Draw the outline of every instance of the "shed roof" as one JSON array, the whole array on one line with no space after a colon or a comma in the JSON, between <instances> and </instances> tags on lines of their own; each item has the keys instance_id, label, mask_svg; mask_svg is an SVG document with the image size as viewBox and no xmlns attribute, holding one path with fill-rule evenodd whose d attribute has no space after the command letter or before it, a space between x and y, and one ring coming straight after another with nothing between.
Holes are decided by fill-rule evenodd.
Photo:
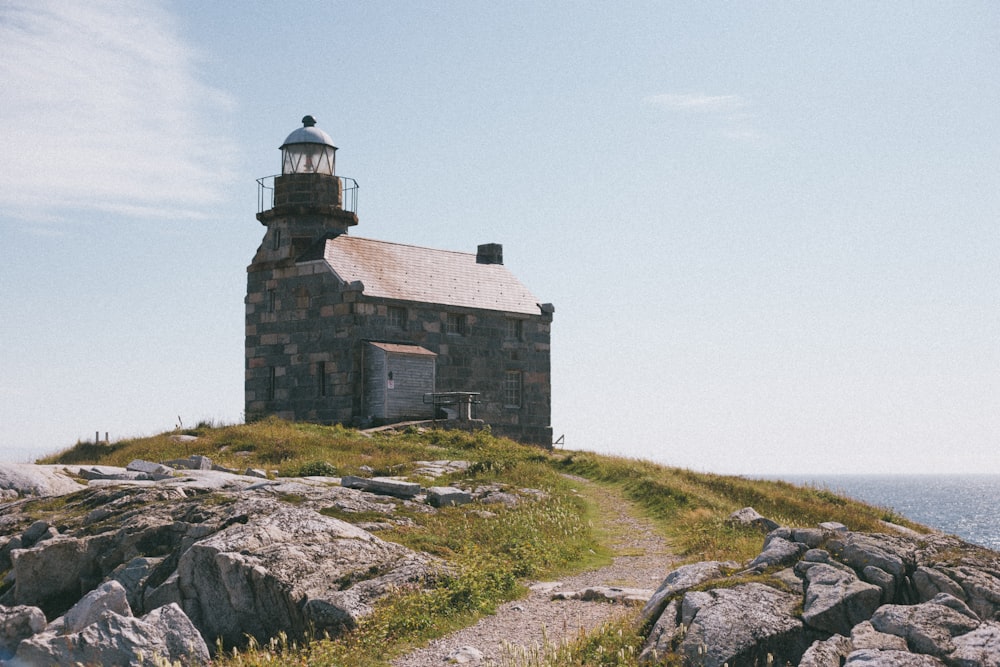
<instances>
[{"instance_id":1,"label":"shed roof","mask_svg":"<svg viewBox=\"0 0 1000 667\"><path fill-rule=\"evenodd\" d=\"M399 300L536 315L540 313L540 306L534 295L502 264L479 264L476 254L434 249L342 235L325 241L323 258L339 278L345 282L362 281L365 295Z\"/></svg>"},{"instance_id":2,"label":"shed roof","mask_svg":"<svg viewBox=\"0 0 1000 667\"><path fill-rule=\"evenodd\" d=\"M421 346L409 344L386 343L380 342L369 341L369 344L388 353L402 354L406 354L437 357L437 354Z\"/></svg>"}]
</instances>

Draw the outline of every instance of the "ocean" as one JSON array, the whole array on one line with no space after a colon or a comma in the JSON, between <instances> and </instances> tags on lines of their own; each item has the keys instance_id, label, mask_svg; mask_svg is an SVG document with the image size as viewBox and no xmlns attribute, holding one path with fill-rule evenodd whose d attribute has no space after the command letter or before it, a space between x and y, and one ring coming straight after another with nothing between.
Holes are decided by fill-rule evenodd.
<instances>
[{"instance_id":1,"label":"ocean","mask_svg":"<svg viewBox=\"0 0 1000 667\"><path fill-rule=\"evenodd\" d=\"M958 536L969 542L1000 551L1000 475L992 474L941 475L923 474L919 475L802 475L780 476L782 480L802 485L810 485L854 498L873 505L890 508L902 516L932 528Z\"/></svg>"}]
</instances>

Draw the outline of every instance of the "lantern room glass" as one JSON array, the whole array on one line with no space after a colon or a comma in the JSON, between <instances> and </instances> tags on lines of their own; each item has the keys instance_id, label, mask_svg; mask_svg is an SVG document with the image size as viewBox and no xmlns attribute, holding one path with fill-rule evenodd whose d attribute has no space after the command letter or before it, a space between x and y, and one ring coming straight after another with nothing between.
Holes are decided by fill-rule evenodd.
<instances>
[{"instance_id":1,"label":"lantern room glass","mask_svg":"<svg viewBox=\"0 0 1000 667\"><path fill-rule=\"evenodd\" d=\"M296 143L294 144L286 144L282 149L282 174L318 173L333 176L335 172L335 148L321 143Z\"/></svg>"}]
</instances>

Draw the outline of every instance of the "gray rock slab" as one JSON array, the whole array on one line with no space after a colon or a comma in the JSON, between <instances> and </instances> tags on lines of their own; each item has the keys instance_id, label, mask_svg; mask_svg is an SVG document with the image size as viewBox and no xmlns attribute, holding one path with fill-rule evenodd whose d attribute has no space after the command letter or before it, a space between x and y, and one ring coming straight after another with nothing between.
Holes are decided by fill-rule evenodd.
<instances>
[{"instance_id":1,"label":"gray rock slab","mask_svg":"<svg viewBox=\"0 0 1000 667\"><path fill-rule=\"evenodd\" d=\"M64 633L70 633L79 632L89 625L98 621L99 617L105 612L110 611L122 616L132 616L132 610L126 598L126 590L119 582L112 580L102 584L82 597L74 606L69 609L63 617Z\"/></svg>"},{"instance_id":2,"label":"gray rock slab","mask_svg":"<svg viewBox=\"0 0 1000 667\"><path fill-rule=\"evenodd\" d=\"M85 487L70 477L67 473L64 466L8 463L0 463L0 489L15 492L19 497L30 496L54 496L67 494L81 490Z\"/></svg>"},{"instance_id":3,"label":"gray rock slab","mask_svg":"<svg viewBox=\"0 0 1000 667\"><path fill-rule=\"evenodd\" d=\"M816 640L804 653L799 663L799 667L840 667L846 658L854 649L850 638L840 635L835 635L825 640Z\"/></svg>"},{"instance_id":4,"label":"gray rock slab","mask_svg":"<svg viewBox=\"0 0 1000 667\"><path fill-rule=\"evenodd\" d=\"M797 616L797 609L801 603L801 596L779 591L759 583L750 583L700 593L690 592L684 595L682 606L682 620L687 626L687 631L677 650L686 664L720 667L724 665L753 665L755 660L760 664L797 664L808 647L816 640L827 635L807 628Z\"/></svg>"},{"instance_id":5,"label":"gray rock slab","mask_svg":"<svg viewBox=\"0 0 1000 667\"><path fill-rule=\"evenodd\" d=\"M871 649L856 650L848 655L845 666L858 667L942 667L946 664L935 657L913 653L905 651L889 650L883 651Z\"/></svg>"},{"instance_id":6,"label":"gray rock slab","mask_svg":"<svg viewBox=\"0 0 1000 667\"><path fill-rule=\"evenodd\" d=\"M434 507L457 506L467 504L472 501L472 497L470 493L454 487L431 487L426 490L427 498L427 502Z\"/></svg>"},{"instance_id":7,"label":"gray rock slab","mask_svg":"<svg viewBox=\"0 0 1000 667\"><path fill-rule=\"evenodd\" d=\"M978 628L968 633L953 638L954 651L946 658L950 664L956 667L972 667L1000 665L1000 623L992 620L984 623Z\"/></svg>"},{"instance_id":8,"label":"gray rock slab","mask_svg":"<svg viewBox=\"0 0 1000 667\"><path fill-rule=\"evenodd\" d=\"M792 542L781 537L776 537L769 540L763 551L749 564L747 569L753 571L762 571L770 567L776 567L792 565L798 561L800 555L806 551L807 547L803 543Z\"/></svg>"},{"instance_id":9,"label":"gray rock slab","mask_svg":"<svg viewBox=\"0 0 1000 667\"><path fill-rule=\"evenodd\" d=\"M4 660L12 656L18 645L21 641L43 631L46 626L46 619L42 610L36 607L21 605L22 606L6 607L0 606L0 660Z\"/></svg>"},{"instance_id":10,"label":"gray rock slab","mask_svg":"<svg viewBox=\"0 0 1000 667\"><path fill-rule=\"evenodd\" d=\"M726 521L730 525L744 527L752 527L766 533L776 529L780 526L778 523L761 515L752 507L745 507L730 514Z\"/></svg>"},{"instance_id":11,"label":"gray rock slab","mask_svg":"<svg viewBox=\"0 0 1000 667\"><path fill-rule=\"evenodd\" d=\"M851 643L854 650L870 649L878 650L908 651L908 645L903 637L877 631L870 622L866 620L856 625L851 631Z\"/></svg>"},{"instance_id":12,"label":"gray rock slab","mask_svg":"<svg viewBox=\"0 0 1000 667\"><path fill-rule=\"evenodd\" d=\"M385 477L363 478L352 476L344 476L341 480L342 486L378 494L408 499L413 498L421 492L421 486L416 483Z\"/></svg>"},{"instance_id":13,"label":"gray rock slab","mask_svg":"<svg viewBox=\"0 0 1000 667\"><path fill-rule=\"evenodd\" d=\"M803 621L812 627L833 634L849 635L853 627L858 623L869 618L882 601L882 590L877 586L861 581L853 574L823 563L816 563L805 572L807 584L802 615Z\"/></svg>"},{"instance_id":14,"label":"gray rock slab","mask_svg":"<svg viewBox=\"0 0 1000 667\"><path fill-rule=\"evenodd\" d=\"M173 475L175 471L173 468L158 463L137 459L132 461L126 466L126 470L148 474L153 480L167 478Z\"/></svg>"},{"instance_id":15,"label":"gray rock slab","mask_svg":"<svg viewBox=\"0 0 1000 667\"><path fill-rule=\"evenodd\" d=\"M882 605L871 618L871 623L876 630L902 637L906 640L908 647L915 652L941 657L946 655L955 649L953 638L970 632L979 627L980 623L946 606L932 602L928 602L915 605Z\"/></svg>"},{"instance_id":16,"label":"gray rock slab","mask_svg":"<svg viewBox=\"0 0 1000 667\"><path fill-rule=\"evenodd\" d=\"M670 572L641 611L639 623L645 623L658 619L668 599L694 586L723 576L725 570L737 567L735 562L704 561L697 563L683 565Z\"/></svg>"}]
</instances>

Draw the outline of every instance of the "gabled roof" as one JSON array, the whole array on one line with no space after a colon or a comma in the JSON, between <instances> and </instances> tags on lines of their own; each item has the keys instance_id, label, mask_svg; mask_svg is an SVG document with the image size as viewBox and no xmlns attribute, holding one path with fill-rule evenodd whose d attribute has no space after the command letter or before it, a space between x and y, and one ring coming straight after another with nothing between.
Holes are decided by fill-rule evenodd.
<instances>
[{"instance_id":1,"label":"gabled roof","mask_svg":"<svg viewBox=\"0 0 1000 667\"><path fill-rule=\"evenodd\" d=\"M398 300L537 315L541 312L537 298L501 264L478 264L476 254L433 249L342 235L325 241L323 258L338 277L346 283L361 281L366 295Z\"/></svg>"}]
</instances>

